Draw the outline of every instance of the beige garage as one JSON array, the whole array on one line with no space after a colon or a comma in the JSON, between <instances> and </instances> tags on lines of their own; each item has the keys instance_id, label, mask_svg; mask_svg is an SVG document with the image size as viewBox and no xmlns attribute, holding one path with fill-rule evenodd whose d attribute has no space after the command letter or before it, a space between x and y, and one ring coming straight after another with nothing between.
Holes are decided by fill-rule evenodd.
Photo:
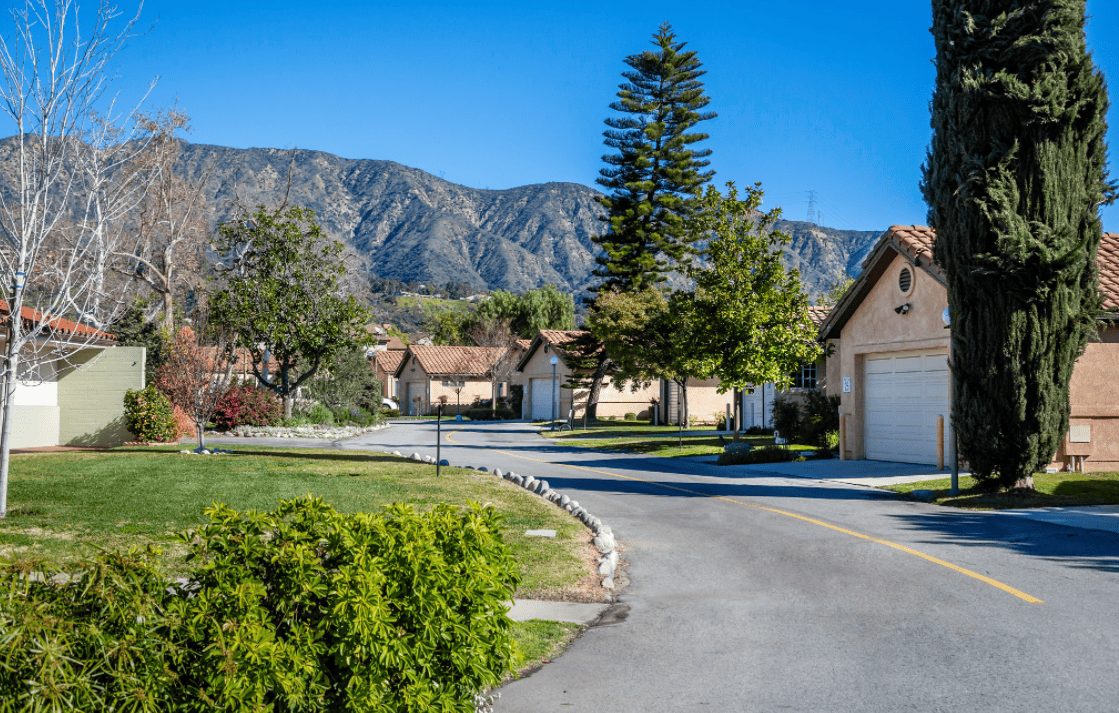
<instances>
[{"instance_id":1,"label":"beige garage","mask_svg":"<svg viewBox=\"0 0 1119 713\"><path fill-rule=\"evenodd\" d=\"M950 380L946 350L925 350L899 353L869 354L864 359L864 410L865 458L876 460L929 464L938 464L938 420L942 417L946 434L950 416Z\"/></svg>"}]
</instances>

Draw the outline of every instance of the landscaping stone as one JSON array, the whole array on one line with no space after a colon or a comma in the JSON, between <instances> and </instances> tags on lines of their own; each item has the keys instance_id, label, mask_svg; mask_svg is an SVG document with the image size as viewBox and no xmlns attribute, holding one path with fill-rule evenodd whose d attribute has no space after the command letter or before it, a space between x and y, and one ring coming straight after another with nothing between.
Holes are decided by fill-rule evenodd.
<instances>
[{"instance_id":1,"label":"landscaping stone","mask_svg":"<svg viewBox=\"0 0 1119 713\"><path fill-rule=\"evenodd\" d=\"M511 483L512 482L517 485L523 485L524 479L523 477L519 475L515 475L512 479Z\"/></svg>"},{"instance_id":2,"label":"landscaping stone","mask_svg":"<svg viewBox=\"0 0 1119 713\"><path fill-rule=\"evenodd\" d=\"M602 587L606 589L614 589L615 587L614 579L611 575L603 578L602 583Z\"/></svg>"},{"instance_id":3,"label":"landscaping stone","mask_svg":"<svg viewBox=\"0 0 1119 713\"><path fill-rule=\"evenodd\" d=\"M403 457L400 451L394 451L393 450L392 455L399 457Z\"/></svg>"},{"instance_id":4,"label":"landscaping stone","mask_svg":"<svg viewBox=\"0 0 1119 713\"><path fill-rule=\"evenodd\" d=\"M411 460L420 462L422 459L421 455L418 453L414 452L410 457Z\"/></svg>"},{"instance_id":5,"label":"landscaping stone","mask_svg":"<svg viewBox=\"0 0 1119 713\"><path fill-rule=\"evenodd\" d=\"M494 475L498 477L503 477L504 475L503 471L500 469L495 468L493 472Z\"/></svg>"},{"instance_id":6,"label":"landscaping stone","mask_svg":"<svg viewBox=\"0 0 1119 713\"><path fill-rule=\"evenodd\" d=\"M478 471L483 472L489 472L487 468L483 466L479 467L478 466Z\"/></svg>"},{"instance_id":7,"label":"landscaping stone","mask_svg":"<svg viewBox=\"0 0 1119 713\"><path fill-rule=\"evenodd\" d=\"M565 507L571 502L569 496L565 495L561 495L560 499L560 503L561 507Z\"/></svg>"},{"instance_id":8,"label":"landscaping stone","mask_svg":"<svg viewBox=\"0 0 1119 713\"><path fill-rule=\"evenodd\" d=\"M439 465L442 466L450 466L450 464L448 460L447 459L443 459L439 461Z\"/></svg>"},{"instance_id":9,"label":"landscaping stone","mask_svg":"<svg viewBox=\"0 0 1119 713\"><path fill-rule=\"evenodd\" d=\"M592 541L594 545L598 548L600 552L604 554L614 550L616 546L616 541L612 534L608 533L600 532Z\"/></svg>"}]
</instances>

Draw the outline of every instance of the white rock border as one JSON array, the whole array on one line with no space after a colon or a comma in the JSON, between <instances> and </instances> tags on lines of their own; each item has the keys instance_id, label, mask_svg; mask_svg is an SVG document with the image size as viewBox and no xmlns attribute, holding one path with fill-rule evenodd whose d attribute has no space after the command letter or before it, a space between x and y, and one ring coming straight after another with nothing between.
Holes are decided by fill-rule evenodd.
<instances>
[{"instance_id":1,"label":"white rock border","mask_svg":"<svg viewBox=\"0 0 1119 713\"><path fill-rule=\"evenodd\" d=\"M337 440L352 437L385 429L390 427L391 423L385 423L370 427L354 426L301 426L291 427L279 426L271 427L241 426L229 431L207 431L207 436L222 437L270 438L302 438L328 440Z\"/></svg>"},{"instance_id":2,"label":"white rock border","mask_svg":"<svg viewBox=\"0 0 1119 713\"><path fill-rule=\"evenodd\" d=\"M595 534L592 542L601 555L598 561L597 574L602 577L601 584L605 590L615 590L615 576L619 561L618 546L611 527L605 524L597 517L591 514L568 496L552 489L546 480L539 480L530 475L526 476L503 471L499 468L490 469L484 466L454 466L483 473L490 473L527 490L554 504L580 521ZM435 459L430 456L421 456L417 451L405 457L399 450L393 451L384 450L383 453L411 460L415 462L435 463ZM438 463L442 466L450 466L448 460L444 459Z\"/></svg>"}]
</instances>

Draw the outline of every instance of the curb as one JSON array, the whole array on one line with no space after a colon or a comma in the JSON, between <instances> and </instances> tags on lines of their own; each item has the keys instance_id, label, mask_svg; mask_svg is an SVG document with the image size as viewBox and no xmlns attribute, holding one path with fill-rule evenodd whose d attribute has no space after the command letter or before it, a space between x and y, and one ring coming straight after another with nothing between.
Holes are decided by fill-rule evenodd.
<instances>
[{"instance_id":1,"label":"curb","mask_svg":"<svg viewBox=\"0 0 1119 713\"><path fill-rule=\"evenodd\" d=\"M612 529L570 497L551 488L546 480L539 480L530 475L523 475L494 468L492 474L527 490L554 504L581 522L595 534L592 542L601 555L598 561L597 573L601 578L601 585L605 590L615 590L614 578L619 562L617 544ZM437 464L435 458L414 453L407 457L398 451L382 451L387 454L429 464ZM490 474L489 468L483 467L468 466L455 466ZM440 466L451 467L447 459L439 461Z\"/></svg>"}]
</instances>

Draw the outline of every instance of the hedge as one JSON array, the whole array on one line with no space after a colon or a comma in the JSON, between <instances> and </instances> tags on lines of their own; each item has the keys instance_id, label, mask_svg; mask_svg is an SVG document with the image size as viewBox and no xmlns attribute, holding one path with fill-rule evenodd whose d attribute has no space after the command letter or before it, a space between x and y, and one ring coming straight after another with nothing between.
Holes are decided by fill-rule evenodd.
<instances>
[{"instance_id":1,"label":"hedge","mask_svg":"<svg viewBox=\"0 0 1119 713\"><path fill-rule=\"evenodd\" d=\"M515 562L499 533L500 517L492 508L437 506L426 514L398 504L375 514L340 515L320 499L307 498L284 502L273 513L239 512L221 504L205 510L210 523L177 536L201 565L190 585L172 588L154 567L155 551L104 554L81 564L75 577L29 576L31 565L4 561L0 569L0 699L12 710L229 711L474 711L474 695L496 684L515 658L510 621L504 611L518 581Z\"/></svg>"}]
</instances>

